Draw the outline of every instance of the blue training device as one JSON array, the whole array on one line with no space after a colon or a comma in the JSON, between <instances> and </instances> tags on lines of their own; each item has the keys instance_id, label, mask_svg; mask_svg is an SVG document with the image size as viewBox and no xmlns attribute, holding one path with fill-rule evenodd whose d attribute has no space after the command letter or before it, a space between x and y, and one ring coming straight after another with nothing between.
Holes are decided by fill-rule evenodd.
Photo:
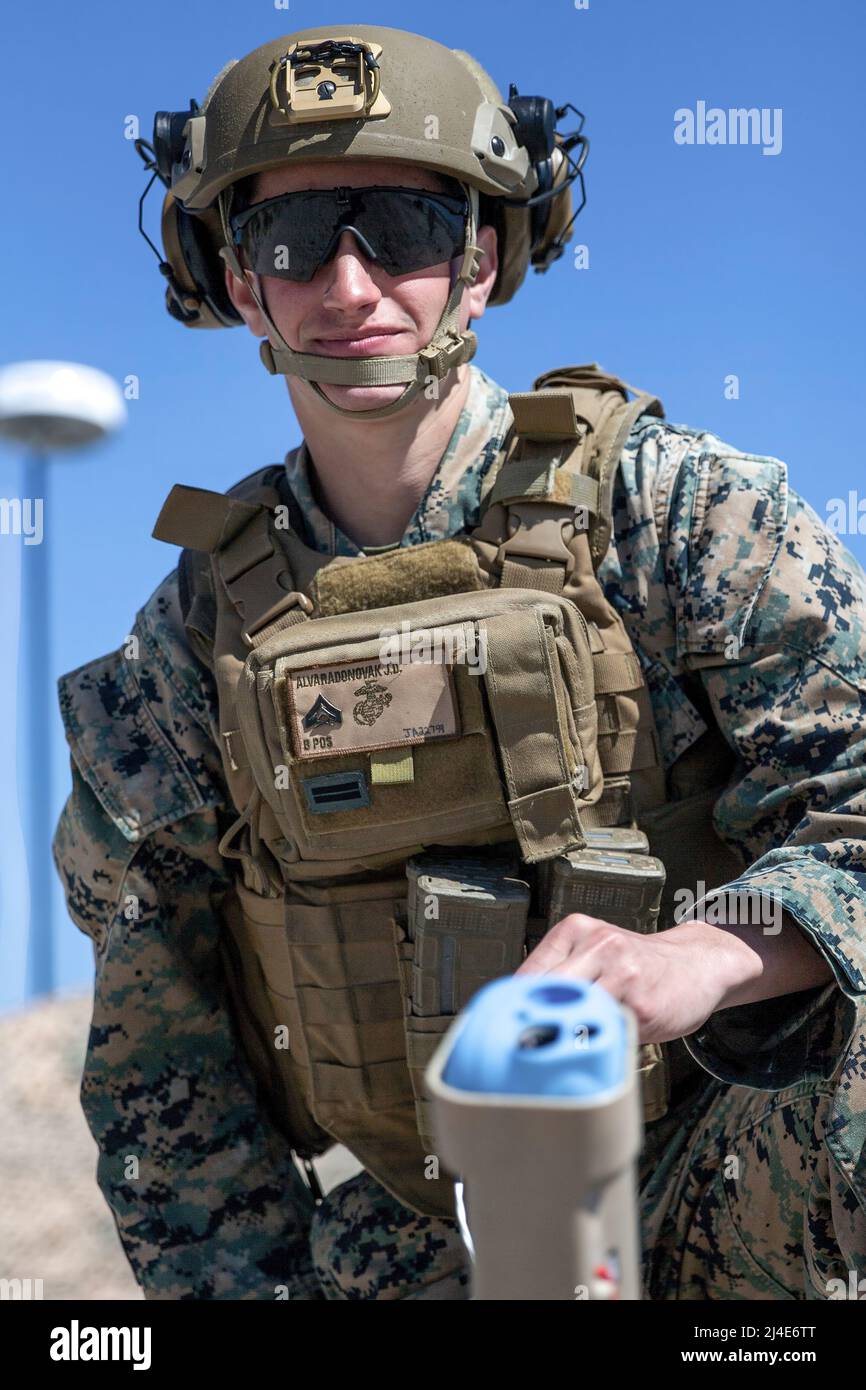
<instances>
[{"instance_id":1,"label":"blue training device","mask_svg":"<svg viewBox=\"0 0 866 1390\"><path fill-rule=\"evenodd\" d=\"M498 980L482 988L468 1004L442 1076L443 1082L459 1090L507 1095L594 1097L622 1085L625 1078L627 1047L626 1023L620 1005L603 987L590 982L547 975L526 975Z\"/></svg>"}]
</instances>

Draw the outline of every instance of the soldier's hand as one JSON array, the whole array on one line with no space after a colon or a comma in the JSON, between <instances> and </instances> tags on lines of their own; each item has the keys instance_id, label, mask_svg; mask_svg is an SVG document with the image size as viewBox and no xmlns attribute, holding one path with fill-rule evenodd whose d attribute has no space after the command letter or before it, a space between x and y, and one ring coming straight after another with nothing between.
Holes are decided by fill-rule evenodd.
<instances>
[{"instance_id":1,"label":"soldier's hand","mask_svg":"<svg viewBox=\"0 0 866 1390\"><path fill-rule=\"evenodd\" d=\"M568 915L552 928L515 973L550 973L597 982L616 998L630 1007L636 1016L640 1042L661 1042L685 1036L697 1030L716 1009L738 980L737 944L725 932L702 921L689 921L657 934L644 935L580 913Z\"/></svg>"}]
</instances>

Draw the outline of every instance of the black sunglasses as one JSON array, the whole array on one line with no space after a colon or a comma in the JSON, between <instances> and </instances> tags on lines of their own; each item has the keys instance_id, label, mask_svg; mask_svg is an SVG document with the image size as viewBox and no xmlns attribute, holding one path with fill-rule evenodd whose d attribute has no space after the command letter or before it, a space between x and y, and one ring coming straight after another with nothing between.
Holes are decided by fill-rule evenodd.
<instances>
[{"instance_id":1,"label":"black sunglasses","mask_svg":"<svg viewBox=\"0 0 866 1390\"><path fill-rule=\"evenodd\" d=\"M463 253L469 207L468 198L401 187L383 186L342 187L292 192L253 205L228 219L236 247L242 248L250 269L259 274L305 283L333 256L343 231L351 230L365 255L382 266L390 276L398 276L447 261Z\"/></svg>"}]
</instances>

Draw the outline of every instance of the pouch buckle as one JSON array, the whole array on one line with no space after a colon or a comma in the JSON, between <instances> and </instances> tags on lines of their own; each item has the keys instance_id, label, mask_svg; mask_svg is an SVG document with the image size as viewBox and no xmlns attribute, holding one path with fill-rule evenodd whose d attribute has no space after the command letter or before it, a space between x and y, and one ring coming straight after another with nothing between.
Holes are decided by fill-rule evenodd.
<instances>
[{"instance_id":1,"label":"pouch buckle","mask_svg":"<svg viewBox=\"0 0 866 1390\"><path fill-rule=\"evenodd\" d=\"M499 546L495 562L500 570L506 559L523 558L551 561L564 566L567 579L575 567L574 557L565 540L562 528L567 524L575 525L576 508L543 501L517 501L506 504L508 518L516 516L520 523L515 533Z\"/></svg>"},{"instance_id":2,"label":"pouch buckle","mask_svg":"<svg viewBox=\"0 0 866 1390\"><path fill-rule=\"evenodd\" d=\"M300 591L292 591L280 599L274 604L249 627L244 625L241 635L244 642L251 648L255 645L253 639L257 633L269 625L272 621L295 608L301 607L306 619L310 617L314 605L307 595Z\"/></svg>"}]
</instances>

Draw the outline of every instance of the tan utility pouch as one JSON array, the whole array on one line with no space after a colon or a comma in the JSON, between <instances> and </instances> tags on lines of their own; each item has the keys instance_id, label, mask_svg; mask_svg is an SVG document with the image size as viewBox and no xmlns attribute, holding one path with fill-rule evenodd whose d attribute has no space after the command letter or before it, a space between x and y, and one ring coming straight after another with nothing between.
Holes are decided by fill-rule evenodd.
<instances>
[{"instance_id":1,"label":"tan utility pouch","mask_svg":"<svg viewBox=\"0 0 866 1390\"><path fill-rule=\"evenodd\" d=\"M516 837L524 862L543 859L585 843L578 811L599 799L602 789L590 645L585 620L570 600L540 591L515 589L464 592L411 603L303 621L268 638L248 655L238 691L238 721L254 779L285 840L279 854L289 863L299 860L377 866L430 844L481 843Z\"/></svg>"}]
</instances>

